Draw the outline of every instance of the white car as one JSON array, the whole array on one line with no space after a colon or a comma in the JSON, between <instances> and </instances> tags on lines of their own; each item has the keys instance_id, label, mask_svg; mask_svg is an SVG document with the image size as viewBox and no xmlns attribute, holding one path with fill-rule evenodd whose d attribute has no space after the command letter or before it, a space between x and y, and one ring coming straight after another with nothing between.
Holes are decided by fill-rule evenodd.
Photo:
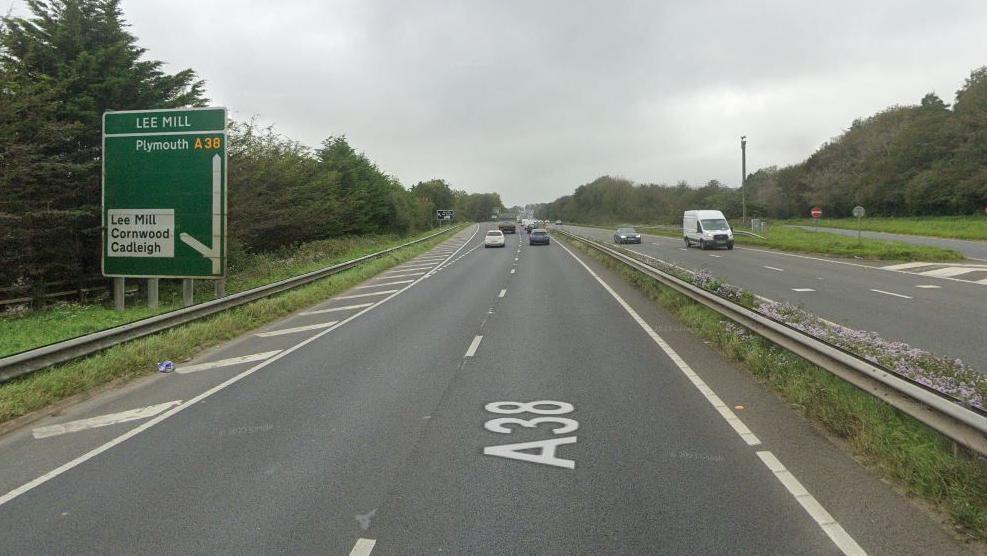
<instances>
[{"instance_id":1,"label":"white car","mask_svg":"<svg viewBox=\"0 0 987 556\"><path fill-rule=\"evenodd\" d=\"M484 248L495 247L505 247L506 244L503 232L499 230L489 230L484 238Z\"/></svg>"}]
</instances>

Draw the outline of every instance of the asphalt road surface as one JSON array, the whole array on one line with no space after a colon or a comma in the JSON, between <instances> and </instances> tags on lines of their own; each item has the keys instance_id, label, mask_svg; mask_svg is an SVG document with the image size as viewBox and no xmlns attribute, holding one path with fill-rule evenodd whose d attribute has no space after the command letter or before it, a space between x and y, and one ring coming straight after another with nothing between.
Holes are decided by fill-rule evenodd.
<instances>
[{"instance_id":1,"label":"asphalt road surface","mask_svg":"<svg viewBox=\"0 0 987 556\"><path fill-rule=\"evenodd\" d=\"M547 247L520 246L523 235L510 235L505 249L483 249L481 226L350 291L180 364L174 374L152 376L30 423L0 439L0 517L0 552L7 554L72 553L151 553L435 554L968 554L971 549L953 539L941 524L860 466L784 403L680 327L674 319L590 259L570 252L555 241Z\"/></svg>"},{"instance_id":2,"label":"asphalt road surface","mask_svg":"<svg viewBox=\"0 0 987 556\"><path fill-rule=\"evenodd\" d=\"M682 238L644 235L641 244L628 244L623 247L693 270L705 268L726 282L776 301L787 301L800 306L823 318L859 329L877 332L887 339L896 339L943 356L957 358L987 373L987 326L983 323L987 310L987 284L944 277L932 277L901 270L887 270L874 265L739 246L732 250L721 249L704 251L696 247L686 249ZM591 227L563 226L567 231L612 244L612 231ZM894 267L894 262L879 263Z\"/></svg>"},{"instance_id":3,"label":"asphalt road surface","mask_svg":"<svg viewBox=\"0 0 987 556\"><path fill-rule=\"evenodd\" d=\"M887 240L891 240L920 245L925 245L957 250L969 259L981 262L987 262L987 241L977 241L942 238L933 237L870 231L861 231L862 237ZM855 237L857 236L857 230L821 227L819 231ZM793 226L809 231L816 230L811 226ZM984 227L987 228L987 218L985 218Z\"/></svg>"}]
</instances>

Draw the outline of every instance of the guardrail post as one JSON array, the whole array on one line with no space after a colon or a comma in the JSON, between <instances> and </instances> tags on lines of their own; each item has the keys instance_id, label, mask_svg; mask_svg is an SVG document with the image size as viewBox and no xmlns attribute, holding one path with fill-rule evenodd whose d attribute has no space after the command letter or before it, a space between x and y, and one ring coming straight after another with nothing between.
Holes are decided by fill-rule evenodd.
<instances>
[{"instance_id":1,"label":"guardrail post","mask_svg":"<svg viewBox=\"0 0 987 556\"><path fill-rule=\"evenodd\" d=\"M215 296L217 299L220 298L225 297L226 293L225 292L225 278L221 278L216 280L215 281Z\"/></svg>"},{"instance_id":2,"label":"guardrail post","mask_svg":"<svg viewBox=\"0 0 987 556\"><path fill-rule=\"evenodd\" d=\"M125 278L121 277L113 277L113 289L114 309L117 311L123 311L125 308Z\"/></svg>"},{"instance_id":3,"label":"guardrail post","mask_svg":"<svg viewBox=\"0 0 987 556\"><path fill-rule=\"evenodd\" d=\"M159 278L151 278L147 280L147 304L150 309L158 308L159 304Z\"/></svg>"},{"instance_id":4,"label":"guardrail post","mask_svg":"<svg viewBox=\"0 0 987 556\"><path fill-rule=\"evenodd\" d=\"M183 279L182 289L183 293L183 306L186 307L192 306L194 302L193 297L193 287L194 283L193 279Z\"/></svg>"}]
</instances>

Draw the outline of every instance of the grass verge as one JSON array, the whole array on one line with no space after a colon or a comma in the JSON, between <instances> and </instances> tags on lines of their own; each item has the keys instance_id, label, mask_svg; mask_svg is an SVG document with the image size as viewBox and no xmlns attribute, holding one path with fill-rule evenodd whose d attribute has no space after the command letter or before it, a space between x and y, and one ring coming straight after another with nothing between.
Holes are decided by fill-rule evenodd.
<instances>
[{"instance_id":1,"label":"grass verge","mask_svg":"<svg viewBox=\"0 0 987 556\"><path fill-rule=\"evenodd\" d=\"M736 236L736 243L740 245L757 246L786 251L831 255L839 257L878 260L925 261L948 261L963 260L964 256L958 251L930 246L908 244L903 242L863 238L859 244L856 238L830 233L808 231L796 228L776 229L760 234L766 238L762 239L739 235Z\"/></svg>"},{"instance_id":2,"label":"grass verge","mask_svg":"<svg viewBox=\"0 0 987 556\"><path fill-rule=\"evenodd\" d=\"M5 356L146 318L154 315L182 308L180 280L162 280L159 297L162 304L156 309L147 308L144 299L127 299L128 308L120 313L107 304L58 303L41 309L21 313L9 312L0 317L0 358ZM227 280L227 292L232 294L309 272L402 244L432 234L434 230L410 237L401 237L393 235L346 237L312 242L270 253L254 254L232 251ZM214 299L212 282L201 280L196 282L195 299L200 302Z\"/></svg>"},{"instance_id":3,"label":"grass verge","mask_svg":"<svg viewBox=\"0 0 987 556\"><path fill-rule=\"evenodd\" d=\"M738 362L759 380L769 385L793 407L804 415L820 423L830 432L846 441L855 455L881 476L894 481L912 495L918 496L944 510L952 519L961 533L980 542L987 541L987 460L962 452L954 455L952 441L918 421L797 356L751 333L738 333L735 326L727 326L722 316L577 241L569 241L571 245L605 264L659 305L675 314L685 326L717 348L721 353Z\"/></svg>"},{"instance_id":4,"label":"grass verge","mask_svg":"<svg viewBox=\"0 0 987 556\"><path fill-rule=\"evenodd\" d=\"M987 219L982 215L964 216L914 217L893 218L883 217L866 217L860 222L861 230L957 239L980 240L987 240ZM823 218L817 223L821 227L827 227L856 230L858 225L856 218ZM813 219L802 219L788 223L810 226L814 225Z\"/></svg>"},{"instance_id":5,"label":"grass verge","mask_svg":"<svg viewBox=\"0 0 987 556\"><path fill-rule=\"evenodd\" d=\"M296 289L223 312L217 315L151 336L116 346L93 356L46 369L0 385L0 424L9 421L73 396L110 383L119 383L156 372L156 363L163 360L181 361L189 359L202 350L234 338L250 330L333 296L387 269L414 257L447 239L447 234Z\"/></svg>"}]
</instances>

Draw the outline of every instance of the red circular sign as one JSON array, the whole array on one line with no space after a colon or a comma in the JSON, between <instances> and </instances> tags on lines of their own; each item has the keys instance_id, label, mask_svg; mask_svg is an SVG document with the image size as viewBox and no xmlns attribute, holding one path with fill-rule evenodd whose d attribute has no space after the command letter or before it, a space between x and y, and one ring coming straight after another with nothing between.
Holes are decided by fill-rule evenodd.
<instances>
[{"instance_id":1,"label":"red circular sign","mask_svg":"<svg viewBox=\"0 0 987 556\"><path fill-rule=\"evenodd\" d=\"M814 218L820 218L822 215L822 209L818 207L813 207L811 210L811 216Z\"/></svg>"}]
</instances>

